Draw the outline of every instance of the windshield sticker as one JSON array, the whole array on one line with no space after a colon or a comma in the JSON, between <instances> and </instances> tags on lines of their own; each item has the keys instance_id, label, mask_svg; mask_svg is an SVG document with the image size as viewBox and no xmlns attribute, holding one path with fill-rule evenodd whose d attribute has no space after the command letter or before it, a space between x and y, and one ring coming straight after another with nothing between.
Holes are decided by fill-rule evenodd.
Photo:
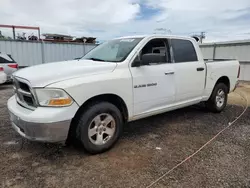
<instances>
[{"instance_id":1,"label":"windshield sticker","mask_svg":"<svg viewBox=\"0 0 250 188\"><path fill-rule=\"evenodd\" d=\"M135 40L133 39L121 39L120 42L133 42Z\"/></svg>"}]
</instances>

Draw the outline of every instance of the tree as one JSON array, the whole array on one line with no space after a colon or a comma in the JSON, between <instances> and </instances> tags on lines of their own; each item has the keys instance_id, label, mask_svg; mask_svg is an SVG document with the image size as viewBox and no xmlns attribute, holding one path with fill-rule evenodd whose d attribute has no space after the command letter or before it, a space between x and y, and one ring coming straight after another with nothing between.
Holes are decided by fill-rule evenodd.
<instances>
[{"instance_id":1,"label":"tree","mask_svg":"<svg viewBox=\"0 0 250 188\"><path fill-rule=\"evenodd\" d=\"M0 40L9 39L10 41L11 37L7 37L3 35L1 29L0 32Z\"/></svg>"}]
</instances>

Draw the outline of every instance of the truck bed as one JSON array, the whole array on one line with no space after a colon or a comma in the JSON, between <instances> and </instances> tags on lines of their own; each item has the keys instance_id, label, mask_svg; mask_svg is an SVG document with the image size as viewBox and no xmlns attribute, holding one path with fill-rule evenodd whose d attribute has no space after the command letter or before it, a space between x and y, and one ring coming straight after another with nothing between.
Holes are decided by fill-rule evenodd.
<instances>
[{"instance_id":1,"label":"truck bed","mask_svg":"<svg viewBox=\"0 0 250 188\"><path fill-rule=\"evenodd\" d=\"M232 91L234 89L238 79L238 77L237 79L239 67L239 63L237 60L227 59L212 59L214 60L209 60L205 61L207 69L206 84L206 88L204 89L208 92L204 92L208 95L205 97L209 97L211 95L211 91L212 91L215 85L217 80L221 77L227 77L229 80L230 86L230 90L228 91Z\"/></svg>"}]
</instances>

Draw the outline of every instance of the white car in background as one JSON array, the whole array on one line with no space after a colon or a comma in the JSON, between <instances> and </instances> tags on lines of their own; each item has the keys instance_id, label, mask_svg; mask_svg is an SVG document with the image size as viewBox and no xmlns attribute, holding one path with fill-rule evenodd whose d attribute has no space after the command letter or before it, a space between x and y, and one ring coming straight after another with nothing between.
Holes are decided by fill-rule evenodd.
<instances>
[{"instance_id":1,"label":"white car in background","mask_svg":"<svg viewBox=\"0 0 250 188\"><path fill-rule=\"evenodd\" d=\"M0 84L2 84L6 82L7 78L7 76L4 71L3 67L0 66Z\"/></svg>"},{"instance_id":2,"label":"white car in background","mask_svg":"<svg viewBox=\"0 0 250 188\"><path fill-rule=\"evenodd\" d=\"M4 71L7 76L7 81L11 81L11 77L14 72L18 70L18 65L15 61L11 56L11 55L5 53L1 53L0 51L0 66L3 67Z\"/></svg>"}]
</instances>

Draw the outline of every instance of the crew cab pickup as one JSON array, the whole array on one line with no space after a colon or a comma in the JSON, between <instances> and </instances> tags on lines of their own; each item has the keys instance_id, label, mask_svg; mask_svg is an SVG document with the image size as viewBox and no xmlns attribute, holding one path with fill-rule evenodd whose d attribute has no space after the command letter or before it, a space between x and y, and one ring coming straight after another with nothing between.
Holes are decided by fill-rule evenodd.
<instances>
[{"instance_id":1,"label":"crew cab pickup","mask_svg":"<svg viewBox=\"0 0 250 188\"><path fill-rule=\"evenodd\" d=\"M108 41L98 46L81 58L76 60L44 64L19 70L13 74L15 95L8 100L8 108L13 128L22 136L33 141L54 142L78 141L89 153L101 153L111 148L121 135L124 123L195 104L205 102L207 108L214 112L221 112L226 106L228 93L234 90L238 81L240 69L238 60L204 61L198 44L193 38L161 35L149 35L147 36L134 36L118 38Z\"/></svg>"}]
</instances>

